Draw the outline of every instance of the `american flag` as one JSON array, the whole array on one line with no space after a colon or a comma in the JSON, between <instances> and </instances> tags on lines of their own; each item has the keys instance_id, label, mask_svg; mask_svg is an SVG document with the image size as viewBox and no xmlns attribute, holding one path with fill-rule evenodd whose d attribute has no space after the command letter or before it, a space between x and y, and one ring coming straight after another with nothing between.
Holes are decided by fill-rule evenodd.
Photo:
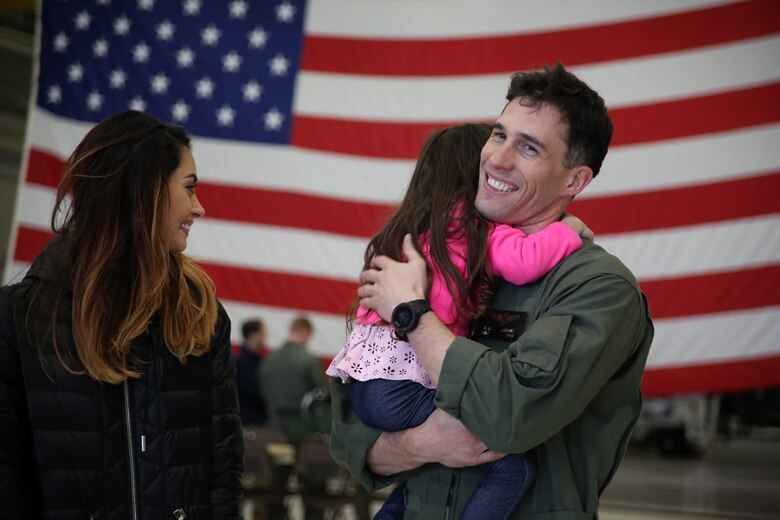
<instances>
[{"instance_id":1,"label":"american flag","mask_svg":"<svg viewBox=\"0 0 780 520\"><path fill-rule=\"evenodd\" d=\"M493 121L503 106L503 98L511 72L561 62L595 88L606 100L616 126L613 144L600 174L570 209L597 231L597 241L631 267L648 295L657 330L642 388L649 395L780 386L780 2L775 0L549 1L322 0L212 1L115 0L43 1L39 20L37 93L30 114L13 241L4 281L17 280L50 236L49 219L55 189L64 161L92 124L129 106L184 125L192 134L201 183L199 194L208 214L193 227L188 252L208 270L234 323L233 340L238 342L240 321L257 315L266 321L272 343L282 341L291 318L302 311L312 316L316 330L311 349L326 360L342 347L345 337L345 313L354 296L365 244L401 198L422 141L431 130L462 121Z\"/></svg>"}]
</instances>

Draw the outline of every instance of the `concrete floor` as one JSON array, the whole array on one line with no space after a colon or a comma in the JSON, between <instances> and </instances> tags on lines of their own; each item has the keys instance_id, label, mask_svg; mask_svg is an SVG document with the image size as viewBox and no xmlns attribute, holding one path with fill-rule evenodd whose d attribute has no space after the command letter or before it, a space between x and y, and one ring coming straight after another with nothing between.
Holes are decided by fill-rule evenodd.
<instances>
[{"instance_id":1,"label":"concrete floor","mask_svg":"<svg viewBox=\"0 0 780 520\"><path fill-rule=\"evenodd\" d=\"M614 480L602 497L603 518L610 520L621 518L683 519L694 518L701 520L710 518L722 520L739 519L765 520L780 519L780 437L774 435L763 438L737 439L729 441L717 441L706 455L699 457L662 457L653 449L630 448L625 460ZM652 516L624 516L627 510ZM615 510L619 516L612 516Z\"/></svg>"},{"instance_id":2,"label":"concrete floor","mask_svg":"<svg viewBox=\"0 0 780 520\"><path fill-rule=\"evenodd\" d=\"M602 508L599 518L601 520L743 520L744 517L698 514L688 514L675 512L652 511L615 508Z\"/></svg>"},{"instance_id":3,"label":"concrete floor","mask_svg":"<svg viewBox=\"0 0 780 520\"><path fill-rule=\"evenodd\" d=\"M600 515L600 520L761 520L780 519L780 431L771 435L755 436L728 441L718 440L706 455L693 457L676 457L662 456L653 448L630 447L624 461L614 479L602 497ZM293 500L290 504L291 520L300 520L302 516L299 501ZM347 520L351 520L355 515L346 514Z\"/></svg>"}]
</instances>

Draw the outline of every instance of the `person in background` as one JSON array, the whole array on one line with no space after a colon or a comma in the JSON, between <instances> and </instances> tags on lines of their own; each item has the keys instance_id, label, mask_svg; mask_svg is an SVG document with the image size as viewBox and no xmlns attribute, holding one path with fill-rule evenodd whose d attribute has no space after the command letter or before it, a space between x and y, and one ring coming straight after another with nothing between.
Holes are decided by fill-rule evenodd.
<instances>
[{"instance_id":1,"label":"person in background","mask_svg":"<svg viewBox=\"0 0 780 520\"><path fill-rule=\"evenodd\" d=\"M327 389L323 367L320 360L307 351L309 341L313 332L313 326L308 318L300 316L291 321L287 339L281 347L266 357L260 367L260 378L262 389L268 408L270 424L278 427L285 431L292 442L297 442L305 433L306 427L302 424L307 422L303 416L302 404L306 395L316 389Z\"/></svg>"},{"instance_id":2,"label":"person in background","mask_svg":"<svg viewBox=\"0 0 780 520\"><path fill-rule=\"evenodd\" d=\"M97 124L86 135L69 158L58 189L52 220L54 235L21 282L0 290L0 518L91 518L95 519L162 518L197 520L239 519L243 446L230 347L230 322L206 273L183 253L192 225L206 213L195 194L198 178L189 136L181 127L162 122L139 111L123 111Z\"/></svg>"},{"instance_id":3,"label":"person in background","mask_svg":"<svg viewBox=\"0 0 780 520\"><path fill-rule=\"evenodd\" d=\"M589 241L537 281L519 286L503 280L469 338L453 334L433 312L409 310L409 302L426 297L427 265L407 235L403 250L405 262L379 255L361 275L360 306L373 309L397 330L403 330L435 385L437 408L421 426L390 433L365 426L350 405L348 386L332 379L333 419L332 445L334 456L370 490L396 480L402 473L411 472L405 484L405 519L458 518L482 476L473 466L501 458L506 453L532 452L538 461L537 478L510 518L548 520L598 518L599 497L616 472L642 405L640 383L654 334L646 299L633 275L617 258ZM612 136L612 124L602 97L561 65L513 75L504 106L481 153L476 209L485 217L532 234L561 219L573 198L582 192L598 173Z\"/></svg>"},{"instance_id":4,"label":"person in background","mask_svg":"<svg viewBox=\"0 0 780 520\"><path fill-rule=\"evenodd\" d=\"M243 426L257 426L267 424L268 416L265 401L263 397L259 377L263 354L267 351L265 327L262 321L258 319L246 320L242 325L243 342L236 355L235 362L240 413Z\"/></svg>"}]
</instances>

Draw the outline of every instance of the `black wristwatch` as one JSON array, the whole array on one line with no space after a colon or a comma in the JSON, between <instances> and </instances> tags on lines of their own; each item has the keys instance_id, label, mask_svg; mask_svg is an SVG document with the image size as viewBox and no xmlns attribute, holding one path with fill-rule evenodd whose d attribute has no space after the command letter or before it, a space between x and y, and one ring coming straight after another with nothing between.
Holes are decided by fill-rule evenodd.
<instances>
[{"instance_id":1,"label":"black wristwatch","mask_svg":"<svg viewBox=\"0 0 780 520\"><path fill-rule=\"evenodd\" d=\"M418 325L420 318L423 314L432 310L428 301L424 299L420 299L402 303L396 306L392 314L391 323L395 331L397 337L402 340L408 341L407 334L415 329Z\"/></svg>"}]
</instances>

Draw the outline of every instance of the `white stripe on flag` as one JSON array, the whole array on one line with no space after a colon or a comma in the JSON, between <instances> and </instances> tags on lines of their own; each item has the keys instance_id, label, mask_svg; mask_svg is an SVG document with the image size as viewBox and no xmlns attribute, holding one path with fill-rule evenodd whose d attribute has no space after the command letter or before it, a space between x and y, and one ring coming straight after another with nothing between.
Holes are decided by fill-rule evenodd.
<instances>
[{"instance_id":1,"label":"white stripe on flag","mask_svg":"<svg viewBox=\"0 0 780 520\"><path fill-rule=\"evenodd\" d=\"M563 30L576 26L612 23L641 18L668 15L695 9L733 3L733 0L656 0L652 2L628 2L621 0L558 1L552 9L549 0L492 0L488 2L475 2L471 0L380 2L367 2L363 0L342 0L337 3L350 16L336 16L332 0L310 0L307 7L306 30L309 34L360 37L373 39L390 38L433 38L472 37L493 34Z\"/></svg>"},{"instance_id":2,"label":"white stripe on flag","mask_svg":"<svg viewBox=\"0 0 780 520\"><path fill-rule=\"evenodd\" d=\"M777 341L780 336L780 307L775 306L758 309L741 310L701 316L659 320L655 320L655 335L648 359L648 368L652 369L666 367L737 361L763 355L778 355Z\"/></svg>"},{"instance_id":3,"label":"white stripe on flag","mask_svg":"<svg viewBox=\"0 0 780 520\"><path fill-rule=\"evenodd\" d=\"M505 103L501 94L505 92L511 72L478 76L414 77L410 78L361 76L344 74L301 71L297 80L293 111L300 115L349 119L405 122L450 121L454 119L479 120L497 117ZM766 60L764 56L780 56L780 36L768 36L745 41L648 57L641 57L598 64L568 67L606 99L609 109L697 96L751 87L780 80L780 60Z\"/></svg>"}]
</instances>

